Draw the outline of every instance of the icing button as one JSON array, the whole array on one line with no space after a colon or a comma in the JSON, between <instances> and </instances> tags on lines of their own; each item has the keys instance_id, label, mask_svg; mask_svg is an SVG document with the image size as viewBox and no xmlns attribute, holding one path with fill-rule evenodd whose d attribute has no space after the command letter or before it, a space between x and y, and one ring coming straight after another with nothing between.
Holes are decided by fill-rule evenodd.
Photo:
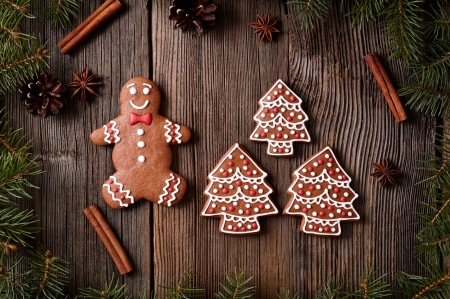
<instances>
[{"instance_id":1,"label":"icing button","mask_svg":"<svg viewBox=\"0 0 450 299\"><path fill-rule=\"evenodd\" d=\"M138 147L143 148L145 147L145 142L141 141L140 141L137 143Z\"/></svg>"},{"instance_id":2,"label":"icing button","mask_svg":"<svg viewBox=\"0 0 450 299\"><path fill-rule=\"evenodd\" d=\"M144 156L140 155L138 158L138 161L142 163L146 161L146 158Z\"/></svg>"},{"instance_id":3,"label":"icing button","mask_svg":"<svg viewBox=\"0 0 450 299\"><path fill-rule=\"evenodd\" d=\"M137 132L138 135L140 136L144 135L144 130L142 129L138 129Z\"/></svg>"}]
</instances>

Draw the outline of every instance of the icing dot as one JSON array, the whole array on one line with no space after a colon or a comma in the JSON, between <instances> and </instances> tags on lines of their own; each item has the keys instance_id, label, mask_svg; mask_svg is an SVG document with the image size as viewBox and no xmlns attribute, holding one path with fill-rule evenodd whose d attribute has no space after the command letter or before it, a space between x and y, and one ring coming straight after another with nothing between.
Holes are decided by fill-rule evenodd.
<instances>
[{"instance_id":1,"label":"icing dot","mask_svg":"<svg viewBox=\"0 0 450 299\"><path fill-rule=\"evenodd\" d=\"M278 87L280 90L282 88L282 84L278 84L277 88Z\"/></svg>"},{"instance_id":2,"label":"icing dot","mask_svg":"<svg viewBox=\"0 0 450 299\"><path fill-rule=\"evenodd\" d=\"M224 169L222 168L219 169L220 172L224 172Z\"/></svg>"},{"instance_id":3,"label":"icing dot","mask_svg":"<svg viewBox=\"0 0 450 299\"><path fill-rule=\"evenodd\" d=\"M301 119L304 117L302 115L298 115L298 119L302 120Z\"/></svg>"},{"instance_id":4,"label":"icing dot","mask_svg":"<svg viewBox=\"0 0 450 299\"><path fill-rule=\"evenodd\" d=\"M316 162L314 162L313 165L314 167L318 167L319 164Z\"/></svg>"},{"instance_id":5,"label":"icing dot","mask_svg":"<svg viewBox=\"0 0 450 299\"><path fill-rule=\"evenodd\" d=\"M267 100L271 100L271 96L267 96Z\"/></svg>"},{"instance_id":6,"label":"icing dot","mask_svg":"<svg viewBox=\"0 0 450 299\"><path fill-rule=\"evenodd\" d=\"M288 134L284 134L283 138L284 137L286 139L288 139L289 135L288 137Z\"/></svg>"},{"instance_id":7,"label":"icing dot","mask_svg":"<svg viewBox=\"0 0 450 299\"><path fill-rule=\"evenodd\" d=\"M238 227L242 227L242 223L238 223Z\"/></svg>"},{"instance_id":8,"label":"icing dot","mask_svg":"<svg viewBox=\"0 0 450 299\"><path fill-rule=\"evenodd\" d=\"M302 172L306 173L308 171L306 170L308 169L304 168L303 167Z\"/></svg>"},{"instance_id":9,"label":"icing dot","mask_svg":"<svg viewBox=\"0 0 450 299\"><path fill-rule=\"evenodd\" d=\"M329 167L332 167L332 163L327 163L328 168Z\"/></svg>"},{"instance_id":10,"label":"icing dot","mask_svg":"<svg viewBox=\"0 0 450 299\"><path fill-rule=\"evenodd\" d=\"M239 209L238 212L239 214L243 214L245 212L241 209Z\"/></svg>"},{"instance_id":11,"label":"icing dot","mask_svg":"<svg viewBox=\"0 0 450 299\"><path fill-rule=\"evenodd\" d=\"M306 206L308 209L311 209L312 206L309 204Z\"/></svg>"},{"instance_id":12,"label":"icing dot","mask_svg":"<svg viewBox=\"0 0 450 299\"><path fill-rule=\"evenodd\" d=\"M332 190L330 189L332 189L332 185L328 185L328 189Z\"/></svg>"},{"instance_id":13,"label":"icing dot","mask_svg":"<svg viewBox=\"0 0 450 299\"><path fill-rule=\"evenodd\" d=\"M273 149L273 152L277 152L277 149Z\"/></svg>"},{"instance_id":14,"label":"icing dot","mask_svg":"<svg viewBox=\"0 0 450 299\"><path fill-rule=\"evenodd\" d=\"M223 184L219 184L218 186L219 188L223 188Z\"/></svg>"},{"instance_id":15,"label":"icing dot","mask_svg":"<svg viewBox=\"0 0 450 299\"><path fill-rule=\"evenodd\" d=\"M251 223L250 225L249 223L247 226L247 229L251 229L252 227Z\"/></svg>"},{"instance_id":16,"label":"icing dot","mask_svg":"<svg viewBox=\"0 0 450 299\"><path fill-rule=\"evenodd\" d=\"M255 170L253 170L253 174L255 174L256 176L257 172L256 170Z\"/></svg>"},{"instance_id":17,"label":"icing dot","mask_svg":"<svg viewBox=\"0 0 450 299\"><path fill-rule=\"evenodd\" d=\"M209 213L214 213L216 211L212 208L210 208L209 211Z\"/></svg>"},{"instance_id":18,"label":"icing dot","mask_svg":"<svg viewBox=\"0 0 450 299\"><path fill-rule=\"evenodd\" d=\"M233 226L232 228L232 225L228 225L228 229L231 230L232 230Z\"/></svg>"},{"instance_id":19,"label":"icing dot","mask_svg":"<svg viewBox=\"0 0 450 299\"><path fill-rule=\"evenodd\" d=\"M271 113L270 116L273 117L275 116L274 113Z\"/></svg>"},{"instance_id":20,"label":"icing dot","mask_svg":"<svg viewBox=\"0 0 450 299\"><path fill-rule=\"evenodd\" d=\"M244 171L245 170L248 170L248 167L247 166L243 166Z\"/></svg>"},{"instance_id":21,"label":"icing dot","mask_svg":"<svg viewBox=\"0 0 450 299\"><path fill-rule=\"evenodd\" d=\"M316 185L316 189L320 190L321 189L321 185Z\"/></svg>"},{"instance_id":22,"label":"icing dot","mask_svg":"<svg viewBox=\"0 0 450 299\"><path fill-rule=\"evenodd\" d=\"M223 205L221 209L223 210L221 211L226 211L226 207L224 206Z\"/></svg>"},{"instance_id":23,"label":"icing dot","mask_svg":"<svg viewBox=\"0 0 450 299\"><path fill-rule=\"evenodd\" d=\"M315 176L315 172L311 172L311 175L314 176Z\"/></svg>"},{"instance_id":24,"label":"icing dot","mask_svg":"<svg viewBox=\"0 0 450 299\"><path fill-rule=\"evenodd\" d=\"M322 232L323 230L323 228L319 228L319 232Z\"/></svg>"},{"instance_id":25,"label":"icing dot","mask_svg":"<svg viewBox=\"0 0 450 299\"><path fill-rule=\"evenodd\" d=\"M248 190L249 188L249 186L248 185L244 185L244 189Z\"/></svg>"},{"instance_id":26,"label":"icing dot","mask_svg":"<svg viewBox=\"0 0 450 299\"><path fill-rule=\"evenodd\" d=\"M309 229L313 229L313 225L309 225L309 227L308 225Z\"/></svg>"},{"instance_id":27,"label":"icing dot","mask_svg":"<svg viewBox=\"0 0 450 299\"><path fill-rule=\"evenodd\" d=\"M325 208L327 206L323 203L321 204L320 205L321 208Z\"/></svg>"},{"instance_id":28,"label":"icing dot","mask_svg":"<svg viewBox=\"0 0 450 299\"><path fill-rule=\"evenodd\" d=\"M268 133L270 131L266 128L265 127L264 132Z\"/></svg>"},{"instance_id":29,"label":"icing dot","mask_svg":"<svg viewBox=\"0 0 450 299\"><path fill-rule=\"evenodd\" d=\"M235 206L238 206L238 202L233 202L234 207Z\"/></svg>"},{"instance_id":30,"label":"icing dot","mask_svg":"<svg viewBox=\"0 0 450 299\"><path fill-rule=\"evenodd\" d=\"M333 198L337 198L337 194L333 194L332 196Z\"/></svg>"},{"instance_id":31,"label":"icing dot","mask_svg":"<svg viewBox=\"0 0 450 299\"><path fill-rule=\"evenodd\" d=\"M254 185L253 187L255 190L258 189L258 185Z\"/></svg>"},{"instance_id":32,"label":"icing dot","mask_svg":"<svg viewBox=\"0 0 450 299\"><path fill-rule=\"evenodd\" d=\"M329 159L328 158L330 157L329 154L325 154L325 158Z\"/></svg>"},{"instance_id":33,"label":"icing dot","mask_svg":"<svg viewBox=\"0 0 450 299\"><path fill-rule=\"evenodd\" d=\"M228 159L233 159L233 156L232 155L228 155Z\"/></svg>"},{"instance_id":34,"label":"icing dot","mask_svg":"<svg viewBox=\"0 0 450 299\"><path fill-rule=\"evenodd\" d=\"M233 172L233 169L230 168L229 170L228 168L228 172L231 173Z\"/></svg>"},{"instance_id":35,"label":"icing dot","mask_svg":"<svg viewBox=\"0 0 450 299\"><path fill-rule=\"evenodd\" d=\"M287 110L284 108L285 107L281 108L281 112L285 112Z\"/></svg>"},{"instance_id":36,"label":"icing dot","mask_svg":"<svg viewBox=\"0 0 450 299\"><path fill-rule=\"evenodd\" d=\"M146 158L144 156L140 155L138 158L138 161L142 163L146 161Z\"/></svg>"},{"instance_id":37,"label":"icing dot","mask_svg":"<svg viewBox=\"0 0 450 299\"><path fill-rule=\"evenodd\" d=\"M330 213L329 216L330 218L334 218L334 214L332 213Z\"/></svg>"},{"instance_id":38,"label":"icing dot","mask_svg":"<svg viewBox=\"0 0 450 299\"><path fill-rule=\"evenodd\" d=\"M320 211L319 214L319 216L323 217L325 214L323 211Z\"/></svg>"},{"instance_id":39,"label":"icing dot","mask_svg":"<svg viewBox=\"0 0 450 299\"><path fill-rule=\"evenodd\" d=\"M336 172L340 172L340 169L338 168L335 169Z\"/></svg>"},{"instance_id":40,"label":"icing dot","mask_svg":"<svg viewBox=\"0 0 450 299\"><path fill-rule=\"evenodd\" d=\"M144 130L142 129L138 129L137 132L138 135L140 136L144 135Z\"/></svg>"},{"instance_id":41,"label":"icing dot","mask_svg":"<svg viewBox=\"0 0 450 299\"><path fill-rule=\"evenodd\" d=\"M213 193L218 193L218 189L213 189Z\"/></svg>"},{"instance_id":42,"label":"icing dot","mask_svg":"<svg viewBox=\"0 0 450 299\"><path fill-rule=\"evenodd\" d=\"M344 197L348 197L349 195L346 191L344 194Z\"/></svg>"},{"instance_id":43,"label":"icing dot","mask_svg":"<svg viewBox=\"0 0 450 299\"><path fill-rule=\"evenodd\" d=\"M341 213L341 209L337 209L337 211L336 212L340 214Z\"/></svg>"},{"instance_id":44,"label":"icing dot","mask_svg":"<svg viewBox=\"0 0 450 299\"><path fill-rule=\"evenodd\" d=\"M150 89L146 87L146 88L143 89L143 93L146 95L148 95L150 93Z\"/></svg>"},{"instance_id":45,"label":"icing dot","mask_svg":"<svg viewBox=\"0 0 450 299\"><path fill-rule=\"evenodd\" d=\"M244 159L244 155L240 155L240 159Z\"/></svg>"},{"instance_id":46,"label":"icing dot","mask_svg":"<svg viewBox=\"0 0 450 299\"><path fill-rule=\"evenodd\" d=\"M299 183L301 184L298 184L299 189L300 188L303 188L303 184Z\"/></svg>"},{"instance_id":47,"label":"icing dot","mask_svg":"<svg viewBox=\"0 0 450 299\"><path fill-rule=\"evenodd\" d=\"M135 87L131 87L133 88L130 88L130 94L134 95L138 92L137 91Z\"/></svg>"},{"instance_id":48,"label":"icing dot","mask_svg":"<svg viewBox=\"0 0 450 299\"><path fill-rule=\"evenodd\" d=\"M211 208L216 208L218 206L215 204L210 205L213 207Z\"/></svg>"},{"instance_id":49,"label":"icing dot","mask_svg":"<svg viewBox=\"0 0 450 299\"><path fill-rule=\"evenodd\" d=\"M312 215L312 216L316 217L317 216L317 212L313 212Z\"/></svg>"},{"instance_id":50,"label":"icing dot","mask_svg":"<svg viewBox=\"0 0 450 299\"><path fill-rule=\"evenodd\" d=\"M282 131L282 127L278 127L278 129L277 127L278 131Z\"/></svg>"},{"instance_id":51,"label":"icing dot","mask_svg":"<svg viewBox=\"0 0 450 299\"><path fill-rule=\"evenodd\" d=\"M231 189L234 189L234 186L230 185L229 188L229 189L233 190Z\"/></svg>"},{"instance_id":52,"label":"icing dot","mask_svg":"<svg viewBox=\"0 0 450 299\"><path fill-rule=\"evenodd\" d=\"M291 93L288 91L286 91L286 95L289 95Z\"/></svg>"},{"instance_id":53,"label":"icing dot","mask_svg":"<svg viewBox=\"0 0 450 299\"><path fill-rule=\"evenodd\" d=\"M294 204L294 209L298 210L299 208L300 210L300 207L297 203L295 206Z\"/></svg>"},{"instance_id":54,"label":"icing dot","mask_svg":"<svg viewBox=\"0 0 450 299\"><path fill-rule=\"evenodd\" d=\"M265 207L265 209L269 210L271 208L270 204L266 204Z\"/></svg>"},{"instance_id":55,"label":"icing dot","mask_svg":"<svg viewBox=\"0 0 450 299\"><path fill-rule=\"evenodd\" d=\"M263 118L266 116L263 112L261 115L262 119Z\"/></svg>"},{"instance_id":56,"label":"icing dot","mask_svg":"<svg viewBox=\"0 0 450 299\"><path fill-rule=\"evenodd\" d=\"M338 179L342 179L342 176L340 175L339 174Z\"/></svg>"},{"instance_id":57,"label":"icing dot","mask_svg":"<svg viewBox=\"0 0 450 299\"><path fill-rule=\"evenodd\" d=\"M140 140L137 144L139 148L144 148L145 146L145 142L141 141Z\"/></svg>"},{"instance_id":58,"label":"icing dot","mask_svg":"<svg viewBox=\"0 0 450 299\"><path fill-rule=\"evenodd\" d=\"M335 228L332 228L331 231L334 232L335 232Z\"/></svg>"},{"instance_id":59,"label":"icing dot","mask_svg":"<svg viewBox=\"0 0 450 299\"><path fill-rule=\"evenodd\" d=\"M302 132L300 135L301 138L304 138L305 136L304 132L303 134Z\"/></svg>"},{"instance_id":60,"label":"icing dot","mask_svg":"<svg viewBox=\"0 0 450 299\"><path fill-rule=\"evenodd\" d=\"M275 94L273 95L278 95L278 92L276 91L272 92Z\"/></svg>"},{"instance_id":61,"label":"icing dot","mask_svg":"<svg viewBox=\"0 0 450 299\"><path fill-rule=\"evenodd\" d=\"M255 134L254 136L255 138L259 138L259 134Z\"/></svg>"},{"instance_id":62,"label":"icing dot","mask_svg":"<svg viewBox=\"0 0 450 299\"><path fill-rule=\"evenodd\" d=\"M251 205L250 204L246 204L245 206L246 208L250 208Z\"/></svg>"},{"instance_id":63,"label":"icing dot","mask_svg":"<svg viewBox=\"0 0 450 299\"><path fill-rule=\"evenodd\" d=\"M255 213L259 212L259 208L255 207L254 210L254 212L257 212Z\"/></svg>"},{"instance_id":64,"label":"icing dot","mask_svg":"<svg viewBox=\"0 0 450 299\"><path fill-rule=\"evenodd\" d=\"M285 149L285 152L288 153L291 151L289 149Z\"/></svg>"},{"instance_id":65,"label":"icing dot","mask_svg":"<svg viewBox=\"0 0 450 299\"><path fill-rule=\"evenodd\" d=\"M348 212L348 215L349 217L352 216L352 212Z\"/></svg>"},{"instance_id":66,"label":"icing dot","mask_svg":"<svg viewBox=\"0 0 450 299\"><path fill-rule=\"evenodd\" d=\"M291 130L293 131L290 131L291 134L295 134L295 131Z\"/></svg>"},{"instance_id":67,"label":"icing dot","mask_svg":"<svg viewBox=\"0 0 450 299\"><path fill-rule=\"evenodd\" d=\"M228 209L230 212L234 212L235 210L234 206L229 206Z\"/></svg>"}]
</instances>

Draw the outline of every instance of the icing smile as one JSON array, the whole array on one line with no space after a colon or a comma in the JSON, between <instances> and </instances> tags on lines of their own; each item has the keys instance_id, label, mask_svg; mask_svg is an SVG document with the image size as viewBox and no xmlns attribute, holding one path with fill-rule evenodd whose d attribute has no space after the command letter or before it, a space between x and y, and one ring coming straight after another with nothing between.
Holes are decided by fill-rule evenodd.
<instances>
[{"instance_id":1,"label":"icing smile","mask_svg":"<svg viewBox=\"0 0 450 299\"><path fill-rule=\"evenodd\" d=\"M149 102L147 99L145 102L142 106L138 106L134 104L132 100L130 100L130 104L131 104L133 108L140 110L141 110L147 107L149 103Z\"/></svg>"}]
</instances>

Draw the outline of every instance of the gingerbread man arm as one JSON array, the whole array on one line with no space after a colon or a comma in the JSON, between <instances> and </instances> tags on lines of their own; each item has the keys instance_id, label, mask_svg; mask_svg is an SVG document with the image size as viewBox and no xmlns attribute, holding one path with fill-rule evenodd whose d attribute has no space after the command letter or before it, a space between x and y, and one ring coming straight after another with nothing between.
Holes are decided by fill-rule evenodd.
<instances>
[{"instance_id":1,"label":"gingerbread man arm","mask_svg":"<svg viewBox=\"0 0 450 299\"><path fill-rule=\"evenodd\" d=\"M97 129L91 133L90 137L92 142L97 145L106 145L118 143L121 139L119 136L119 131L117 123L115 120L111 120L110 122L102 127Z\"/></svg>"},{"instance_id":2,"label":"gingerbread man arm","mask_svg":"<svg viewBox=\"0 0 450 299\"><path fill-rule=\"evenodd\" d=\"M172 144L179 144L188 142L191 136L191 130L184 126L181 126L167 119L166 119L164 127L164 135L166 138L167 143Z\"/></svg>"}]
</instances>

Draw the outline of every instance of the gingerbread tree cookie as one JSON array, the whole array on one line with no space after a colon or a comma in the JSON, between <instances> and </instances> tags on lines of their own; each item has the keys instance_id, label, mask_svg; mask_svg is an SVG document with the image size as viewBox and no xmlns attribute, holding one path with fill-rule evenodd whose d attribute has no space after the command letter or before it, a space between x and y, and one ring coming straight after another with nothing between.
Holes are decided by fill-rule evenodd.
<instances>
[{"instance_id":1,"label":"gingerbread tree cookie","mask_svg":"<svg viewBox=\"0 0 450 299\"><path fill-rule=\"evenodd\" d=\"M255 129L250 136L250 140L260 142L269 142L267 153L274 156L292 156L294 152L293 149L293 141L310 142L310 137L304 123L309 119L301 107L302 100L290 89L286 85L282 80L278 80L272 87L259 101L260 108L255 115L254 119L257 124Z\"/></svg>"},{"instance_id":2,"label":"gingerbread tree cookie","mask_svg":"<svg viewBox=\"0 0 450 299\"><path fill-rule=\"evenodd\" d=\"M341 234L340 221L355 221L361 218L353 207L352 203L358 196L355 192L349 185L351 180L340 165L330 147L326 146L312 156L297 169L293 174L294 180L287 192L291 197L283 213L289 215L303 215L300 231L307 233L319 235L337 236Z\"/></svg>"},{"instance_id":3,"label":"gingerbread tree cookie","mask_svg":"<svg viewBox=\"0 0 450 299\"><path fill-rule=\"evenodd\" d=\"M228 234L251 234L260 232L260 225L258 221L258 217L278 213L277 209L268 196L274 191L265 180L267 173L262 170L243 148L236 142L221 159L212 172L208 176L209 183L204 193L208 199L200 215L206 217L221 217L221 223L218 231Z\"/></svg>"}]
</instances>

